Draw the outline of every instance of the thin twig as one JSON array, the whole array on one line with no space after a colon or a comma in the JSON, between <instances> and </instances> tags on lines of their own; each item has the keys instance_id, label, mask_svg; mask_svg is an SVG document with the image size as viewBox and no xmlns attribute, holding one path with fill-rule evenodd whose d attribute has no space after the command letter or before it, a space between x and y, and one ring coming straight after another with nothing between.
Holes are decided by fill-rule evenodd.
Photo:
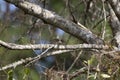
<instances>
[{"instance_id":1,"label":"thin twig","mask_svg":"<svg viewBox=\"0 0 120 80\"><path fill-rule=\"evenodd\" d=\"M39 55L34 58L35 59L31 61L25 66L27 66L32 63L34 63L34 62L39 60L41 57L45 55L45 53L46 53L54 47L52 46L50 47L43 52Z\"/></svg>"},{"instance_id":2,"label":"thin twig","mask_svg":"<svg viewBox=\"0 0 120 80\"><path fill-rule=\"evenodd\" d=\"M100 19L97 23L94 23L96 24L92 26L92 29L95 29L98 25L104 21L104 18ZM111 15L107 15L106 18L109 18L110 16Z\"/></svg>"},{"instance_id":3,"label":"thin twig","mask_svg":"<svg viewBox=\"0 0 120 80\"><path fill-rule=\"evenodd\" d=\"M70 80L74 78L75 77L79 76L81 74L87 73L87 69L88 71L87 67L84 67L76 71L71 74L70 75ZM90 71L97 72L97 69L95 68L90 68Z\"/></svg>"},{"instance_id":4,"label":"thin twig","mask_svg":"<svg viewBox=\"0 0 120 80\"><path fill-rule=\"evenodd\" d=\"M103 5L103 9L104 19L104 23L102 35L102 39L104 40L106 31L106 21L107 23L106 18L106 13L104 1L102 0Z\"/></svg>"},{"instance_id":5,"label":"thin twig","mask_svg":"<svg viewBox=\"0 0 120 80\"><path fill-rule=\"evenodd\" d=\"M71 70L79 58L82 53L82 51L80 51L78 55L72 64L67 71L67 73Z\"/></svg>"}]
</instances>

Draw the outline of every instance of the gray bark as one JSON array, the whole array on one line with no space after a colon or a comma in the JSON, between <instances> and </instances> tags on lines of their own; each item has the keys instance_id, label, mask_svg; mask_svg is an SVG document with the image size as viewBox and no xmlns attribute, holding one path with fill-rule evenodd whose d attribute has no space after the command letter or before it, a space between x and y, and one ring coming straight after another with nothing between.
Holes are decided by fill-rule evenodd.
<instances>
[{"instance_id":1,"label":"gray bark","mask_svg":"<svg viewBox=\"0 0 120 80\"><path fill-rule=\"evenodd\" d=\"M76 24L71 21L67 20L56 14L55 13L41 7L32 3L22 0L4 0L7 2L11 3L15 5L19 8L21 9L28 14L32 15L43 20L49 24L50 24L65 31L66 32L78 38L78 39L82 39L84 41L88 43L95 44L102 44L104 43L103 40L98 37L96 37L98 36L94 34L89 30L87 29L82 26L80 26Z\"/></svg>"},{"instance_id":2,"label":"gray bark","mask_svg":"<svg viewBox=\"0 0 120 80\"><path fill-rule=\"evenodd\" d=\"M120 1L118 0L109 0L110 4L109 6L110 12L110 25L112 29L113 35L113 39L111 43L113 43L111 44L117 47L120 48L120 19L119 21L120 17Z\"/></svg>"},{"instance_id":3,"label":"gray bark","mask_svg":"<svg viewBox=\"0 0 120 80\"><path fill-rule=\"evenodd\" d=\"M115 13L115 14L120 22L120 0L108 0L108 1L110 4L112 8Z\"/></svg>"}]
</instances>

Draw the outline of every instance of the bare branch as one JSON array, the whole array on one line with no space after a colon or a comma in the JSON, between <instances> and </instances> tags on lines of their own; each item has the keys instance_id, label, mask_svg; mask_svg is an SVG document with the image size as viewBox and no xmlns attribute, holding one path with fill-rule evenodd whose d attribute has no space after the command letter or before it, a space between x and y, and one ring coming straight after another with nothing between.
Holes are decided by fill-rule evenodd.
<instances>
[{"instance_id":1,"label":"bare branch","mask_svg":"<svg viewBox=\"0 0 120 80\"><path fill-rule=\"evenodd\" d=\"M80 76L78 75L87 73L87 69L88 71L87 67L84 67L75 72L71 74L70 75L70 80L74 78L75 77ZM90 71L94 72L98 72L100 71L95 68L90 68Z\"/></svg>"},{"instance_id":2,"label":"bare branch","mask_svg":"<svg viewBox=\"0 0 120 80\"><path fill-rule=\"evenodd\" d=\"M109 23L110 21L110 26L111 26L114 38L112 41L112 45L116 46L120 48L120 22L117 16L116 16L114 11L108 3L110 11L110 19Z\"/></svg>"},{"instance_id":3,"label":"bare branch","mask_svg":"<svg viewBox=\"0 0 120 80\"><path fill-rule=\"evenodd\" d=\"M108 1L110 4L116 15L120 22L120 0L108 0Z\"/></svg>"},{"instance_id":4,"label":"bare branch","mask_svg":"<svg viewBox=\"0 0 120 80\"><path fill-rule=\"evenodd\" d=\"M15 68L17 66L25 63L32 60L33 59L29 57L29 58L19 60L19 61L12 63L0 68L0 71L5 70L11 68Z\"/></svg>"},{"instance_id":5,"label":"bare branch","mask_svg":"<svg viewBox=\"0 0 120 80\"><path fill-rule=\"evenodd\" d=\"M50 52L45 52L45 54L41 54L36 56L32 58L31 57L24 59L22 59L16 62L12 63L0 68L0 72L1 71L11 68L15 68L17 66L21 65L25 63L27 63L31 61L33 61L37 59L37 60L43 58L41 57L46 57L47 56L60 54L73 51L74 50L60 50L56 51ZM44 53L44 52L43 51L43 53Z\"/></svg>"},{"instance_id":6,"label":"bare branch","mask_svg":"<svg viewBox=\"0 0 120 80\"><path fill-rule=\"evenodd\" d=\"M68 53L73 51L75 50L57 50L59 51L46 52L45 50L46 53L42 55L41 54L36 56L32 58L31 57L24 59L22 59L18 61L7 65L0 68L0 72L1 71L11 68L15 68L17 66L21 65L25 63L27 63L31 61L33 61L37 59L41 59L43 57L54 55L63 54L64 53ZM101 52L107 54L113 58L115 58L114 54L112 54L117 52L118 51L114 51L108 52L110 53L103 51L105 52ZM79 73L74 73L76 74L72 75L71 79L74 75L75 76ZM119 49L118 52L120 51ZM81 74L81 69L80 72ZM83 69L82 72L83 74ZM43 53L44 53L44 52L43 51ZM120 60L120 57L119 58Z\"/></svg>"},{"instance_id":7,"label":"bare branch","mask_svg":"<svg viewBox=\"0 0 120 80\"><path fill-rule=\"evenodd\" d=\"M55 49L58 49L56 50L61 49L73 49L71 50L76 49L106 49L110 48L106 45L102 45L92 44L82 44L70 45L66 45L52 44L33 44L21 45L12 43L8 43L1 40L0 41L0 45L6 48L16 50L30 49L46 49L52 46L54 50Z\"/></svg>"},{"instance_id":8,"label":"bare branch","mask_svg":"<svg viewBox=\"0 0 120 80\"><path fill-rule=\"evenodd\" d=\"M83 51L81 50L78 55L75 59L74 61L69 68L68 67L67 73L71 70L79 58Z\"/></svg>"},{"instance_id":9,"label":"bare branch","mask_svg":"<svg viewBox=\"0 0 120 80\"><path fill-rule=\"evenodd\" d=\"M50 24L61 29L70 34L78 38L78 39L82 39L84 41L88 43L103 44L103 40L99 38L89 30L84 28L83 27L76 24L71 21L69 21L56 14L55 13L45 9L39 6L29 2L22 0L4 0L7 2L11 3L15 5L19 8L21 9L28 14L32 15L43 20L49 24Z\"/></svg>"}]
</instances>

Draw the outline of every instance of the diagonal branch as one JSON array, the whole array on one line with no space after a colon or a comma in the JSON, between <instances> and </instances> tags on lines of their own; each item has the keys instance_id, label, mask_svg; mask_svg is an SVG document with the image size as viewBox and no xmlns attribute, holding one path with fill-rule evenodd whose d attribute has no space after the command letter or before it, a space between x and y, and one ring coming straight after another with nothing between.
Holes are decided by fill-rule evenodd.
<instances>
[{"instance_id":1,"label":"diagonal branch","mask_svg":"<svg viewBox=\"0 0 120 80\"><path fill-rule=\"evenodd\" d=\"M117 17L119 20L120 22L120 0L108 0L108 1L110 4Z\"/></svg>"},{"instance_id":2,"label":"diagonal branch","mask_svg":"<svg viewBox=\"0 0 120 80\"><path fill-rule=\"evenodd\" d=\"M66 49L73 49L71 50L76 49L106 49L110 48L106 45L102 45L92 44L82 44L70 45L66 45L52 44L33 44L21 45L13 43L8 43L1 40L0 41L0 45L4 47L9 49L18 50L31 49L46 49L50 47L54 47L51 49L58 49L56 50L61 49L61 50Z\"/></svg>"},{"instance_id":3,"label":"diagonal branch","mask_svg":"<svg viewBox=\"0 0 120 80\"><path fill-rule=\"evenodd\" d=\"M108 4L110 11L110 18L109 22L112 29L114 39L113 37L113 39L111 43L113 43L111 44L117 47L120 48L120 22L114 11L114 10L111 5Z\"/></svg>"},{"instance_id":4,"label":"diagonal branch","mask_svg":"<svg viewBox=\"0 0 120 80\"><path fill-rule=\"evenodd\" d=\"M31 57L24 59L22 59L16 62L14 62L5 66L1 67L0 70L1 71L11 68L15 68L15 67L23 64L28 63L37 59L41 59L43 57L54 55L65 53L73 51L74 50L57 50L59 51L47 52L42 52L45 54L41 54L36 56L32 58Z\"/></svg>"},{"instance_id":5,"label":"diagonal branch","mask_svg":"<svg viewBox=\"0 0 120 80\"><path fill-rule=\"evenodd\" d=\"M88 43L95 44L93 43L97 44L95 43L99 44L103 44L103 40L102 40L99 38L89 30L85 28L84 29L81 25L83 24L80 24L80 26L76 24L71 21L67 20L56 14L55 13L41 7L32 3L22 0L5 0L5 1L13 4L19 8L21 9L28 14L32 15L43 20L47 23L59 28L72 35L78 38L78 39L82 39L84 41Z\"/></svg>"}]
</instances>

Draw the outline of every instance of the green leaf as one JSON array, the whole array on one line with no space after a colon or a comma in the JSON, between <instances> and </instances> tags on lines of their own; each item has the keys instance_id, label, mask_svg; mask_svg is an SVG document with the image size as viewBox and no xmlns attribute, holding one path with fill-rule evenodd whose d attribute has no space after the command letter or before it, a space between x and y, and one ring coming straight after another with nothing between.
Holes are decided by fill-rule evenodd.
<instances>
[{"instance_id":1,"label":"green leaf","mask_svg":"<svg viewBox=\"0 0 120 80\"><path fill-rule=\"evenodd\" d=\"M7 74L7 80L13 80L13 70L9 70Z\"/></svg>"},{"instance_id":2,"label":"green leaf","mask_svg":"<svg viewBox=\"0 0 120 80\"><path fill-rule=\"evenodd\" d=\"M94 63L96 60L95 55L92 55L90 59L88 61L89 66L90 65L94 64Z\"/></svg>"},{"instance_id":3,"label":"green leaf","mask_svg":"<svg viewBox=\"0 0 120 80\"><path fill-rule=\"evenodd\" d=\"M29 68L25 68L24 71L23 80L28 80L29 75L30 73L30 69Z\"/></svg>"},{"instance_id":4,"label":"green leaf","mask_svg":"<svg viewBox=\"0 0 120 80\"><path fill-rule=\"evenodd\" d=\"M104 78L110 78L110 75L106 74L102 74L100 75Z\"/></svg>"}]
</instances>

